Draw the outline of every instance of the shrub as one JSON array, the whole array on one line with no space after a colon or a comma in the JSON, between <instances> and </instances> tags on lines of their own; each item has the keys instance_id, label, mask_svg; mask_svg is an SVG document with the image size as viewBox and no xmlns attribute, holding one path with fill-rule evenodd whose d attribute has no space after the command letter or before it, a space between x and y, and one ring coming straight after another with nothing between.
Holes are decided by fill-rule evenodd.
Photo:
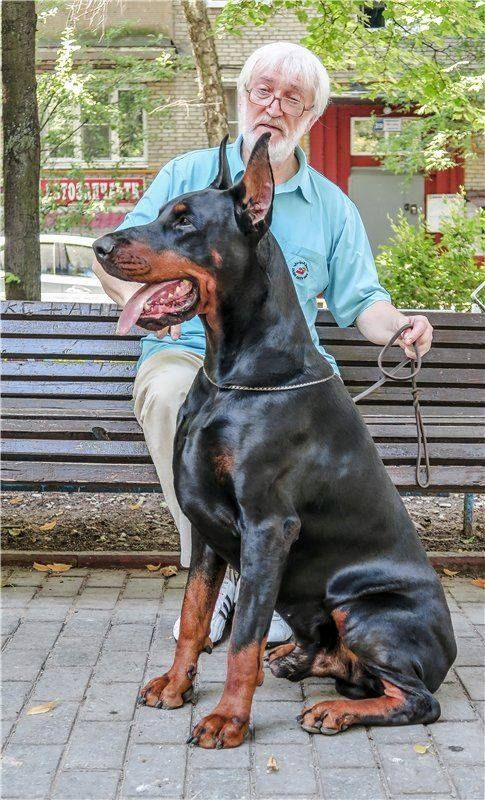
<instances>
[{"instance_id":1,"label":"shrub","mask_svg":"<svg viewBox=\"0 0 485 800\"><path fill-rule=\"evenodd\" d=\"M400 210L397 220L390 222L394 234L387 245L380 247L381 251L375 259L381 282L390 293L394 304L401 308L435 308L459 311L470 310L471 301L470 294L483 279L483 271L478 262L476 253L484 250L480 246L485 214L481 212L470 217L466 215L466 205L464 201L452 205L449 218L442 221L440 241L436 242L435 235L427 231L422 214L417 226L411 225Z\"/></svg>"}]
</instances>

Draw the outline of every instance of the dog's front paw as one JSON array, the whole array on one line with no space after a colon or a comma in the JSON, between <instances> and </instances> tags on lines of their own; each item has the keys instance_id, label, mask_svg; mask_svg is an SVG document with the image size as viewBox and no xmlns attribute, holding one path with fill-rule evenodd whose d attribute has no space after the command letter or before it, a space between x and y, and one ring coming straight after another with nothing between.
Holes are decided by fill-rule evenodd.
<instances>
[{"instance_id":1,"label":"dog's front paw","mask_svg":"<svg viewBox=\"0 0 485 800\"><path fill-rule=\"evenodd\" d=\"M345 701L324 701L316 704L311 709L305 709L297 720L300 721L303 729L310 733L319 733L327 735L333 735L346 730L355 721L354 716L345 705Z\"/></svg>"},{"instance_id":2,"label":"dog's front paw","mask_svg":"<svg viewBox=\"0 0 485 800\"><path fill-rule=\"evenodd\" d=\"M215 709L213 713L209 714L202 719L194 728L191 735L187 741L188 744L194 744L206 749L216 749L237 747L243 743L247 735L249 725L248 720L243 720L236 716L219 712Z\"/></svg>"},{"instance_id":3,"label":"dog's front paw","mask_svg":"<svg viewBox=\"0 0 485 800\"><path fill-rule=\"evenodd\" d=\"M162 709L174 709L180 707L191 699L193 692L192 685L187 686L187 684L181 686L179 682L175 681L171 678L169 673L165 673L164 675L156 677L149 681L141 690L138 699L138 703Z\"/></svg>"}]
</instances>

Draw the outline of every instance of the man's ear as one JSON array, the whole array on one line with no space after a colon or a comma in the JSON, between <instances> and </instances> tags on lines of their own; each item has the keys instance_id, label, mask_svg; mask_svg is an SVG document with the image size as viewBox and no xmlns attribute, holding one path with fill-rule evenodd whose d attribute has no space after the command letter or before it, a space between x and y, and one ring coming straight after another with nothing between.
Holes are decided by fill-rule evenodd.
<instances>
[{"instance_id":1,"label":"man's ear","mask_svg":"<svg viewBox=\"0 0 485 800\"><path fill-rule=\"evenodd\" d=\"M215 179L210 185L211 188L219 189L223 190L228 189L233 185L226 153L226 147L229 136L227 134L221 142L219 150L219 164L218 173Z\"/></svg>"},{"instance_id":2,"label":"man's ear","mask_svg":"<svg viewBox=\"0 0 485 800\"><path fill-rule=\"evenodd\" d=\"M270 226L274 193L274 181L268 151L269 140L271 136L269 132L263 134L257 141L249 158L244 175L239 183L232 190L236 199L237 220L246 231L252 228L262 233Z\"/></svg>"}]
</instances>

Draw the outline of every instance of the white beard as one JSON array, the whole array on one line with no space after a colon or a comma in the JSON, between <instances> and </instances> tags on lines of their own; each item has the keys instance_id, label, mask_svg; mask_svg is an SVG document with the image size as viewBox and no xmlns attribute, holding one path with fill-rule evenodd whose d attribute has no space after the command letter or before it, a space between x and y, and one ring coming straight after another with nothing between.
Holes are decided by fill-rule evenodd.
<instances>
[{"instance_id":1,"label":"white beard","mask_svg":"<svg viewBox=\"0 0 485 800\"><path fill-rule=\"evenodd\" d=\"M288 134L286 128L276 119L271 118L263 112L257 122L260 123L266 123L277 126L281 125L282 136L278 141L274 141L272 136L270 140L268 150L270 161L275 164L281 163L290 157L301 138L306 131L306 121L300 123L292 135ZM251 152L256 142L261 134L252 128L248 129L244 111L242 112L240 127L246 147Z\"/></svg>"}]
</instances>

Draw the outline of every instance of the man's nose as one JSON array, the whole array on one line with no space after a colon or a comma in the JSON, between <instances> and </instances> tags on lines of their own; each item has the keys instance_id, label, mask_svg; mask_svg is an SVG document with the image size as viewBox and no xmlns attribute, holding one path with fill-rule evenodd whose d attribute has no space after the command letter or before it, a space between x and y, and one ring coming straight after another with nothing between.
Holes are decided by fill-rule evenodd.
<instances>
[{"instance_id":1,"label":"man's nose","mask_svg":"<svg viewBox=\"0 0 485 800\"><path fill-rule=\"evenodd\" d=\"M114 246L114 239L109 235L105 235L94 242L92 246L94 251L96 255L100 258L106 257L113 250Z\"/></svg>"},{"instance_id":2,"label":"man's nose","mask_svg":"<svg viewBox=\"0 0 485 800\"><path fill-rule=\"evenodd\" d=\"M274 96L273 100L270 105L266 107L266 111L270 111L272 117L281 116L284 114L281 107L281 98Z\"/></svg>"}]
</instances>

